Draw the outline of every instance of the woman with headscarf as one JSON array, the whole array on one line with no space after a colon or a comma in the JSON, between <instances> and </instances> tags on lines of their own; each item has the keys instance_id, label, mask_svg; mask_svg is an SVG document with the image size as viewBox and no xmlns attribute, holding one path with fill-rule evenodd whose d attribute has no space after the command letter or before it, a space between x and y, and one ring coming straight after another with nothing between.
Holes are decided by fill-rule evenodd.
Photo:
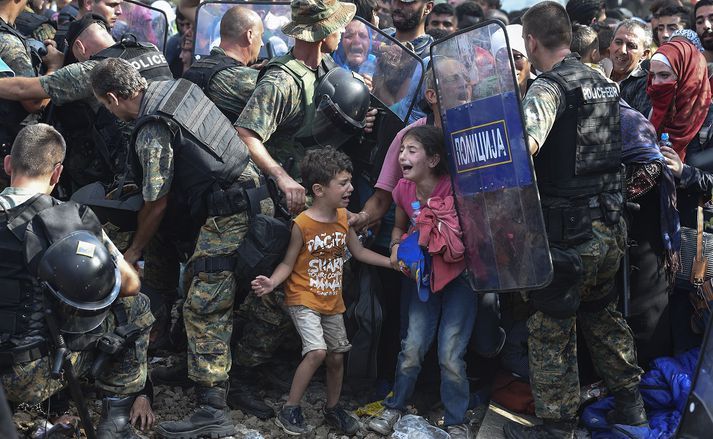
<instances>
[{"instance_id":1,"label":"woman with headscarf","mask_svg":"<svg viewBox=\"0 0 713 439\"><path fill-rule=\"evenodd\" d=\"M633 332L640 366L647 367L650 361L658 357L671 355L671 323L669 315L669 294L678 265L676 251L680 244L680 226L676 204L676 190L674 176L667 166L664 157L660 152L654 127L643 115L621 100L620 106L623 161L626 167L626 202L636 204L637 209L627 209L628 238L631 245L629 249L629 275L630 297L628 323Z\"/></svg>"},{"instance_id":2,"label":"woman with headscarf","mask_svg":"<svg viewBox=\"0 0 713 439\"><path fill-rule=\"evenodd\" d=\"M661 151L668 167L676 178L677 189L677 205L682 226L695 229L697 225L696 210L700 203L710 199L713 188L713 143L710 130L713 120L711 109L711 86L708 80L706 60L692 43L678 38L661 46L652 58L647 87L652 106L650 119L659 139L664 132L668 134L671 147L662 146ZM679 282L670 301L670 309L674 354L695 346L698 342L690 328L689 321L691 309L687 296L691 286ZM713 210L708 200L704 206L706 219L713 217ZM710 159L705 158L706 153L710 155Z\"/></svg>"}]
</instances>

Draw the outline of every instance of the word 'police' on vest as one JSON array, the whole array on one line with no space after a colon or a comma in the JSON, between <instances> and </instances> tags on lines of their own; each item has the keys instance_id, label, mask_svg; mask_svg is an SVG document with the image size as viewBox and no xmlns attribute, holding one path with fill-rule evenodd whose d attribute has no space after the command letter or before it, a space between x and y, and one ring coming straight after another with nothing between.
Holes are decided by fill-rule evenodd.
<instances>
[{"instance_id":1,"label":"word 'police' on vest","mask_svg":"<svg viewBox=\"0 0 713 439\"><path fill-rule=\"evenodd\" d=\"M138 70L141 71L153 67L168 64L163 54L154 52L150 52L134 58L128 61Z\"/></svg>"},{"instance_id":2,"label":"word 'police' on vest","mask_svg":"<svg viewBox=\"0 0 713 439\"><path fill-rule=\"evenodd\" d=\"M598 100L602 99L609 100L614 98L618 98L619 94L617 88L614 86L586 86L582 86L582 90L583 98L588 101L591 100Z\"/></svg>"},{"instance_id":3,"label":"word 'police' on vest","mask_svg":"<svg viewBox=\"0 0 713 439\"><path fill-rule=\"evenodd\" d=\"M468 128L451 134L452 142L457 169L459 173L510 162L512 161L507 131L504 120L500 120Z\"/></svg>"}]
</instances>

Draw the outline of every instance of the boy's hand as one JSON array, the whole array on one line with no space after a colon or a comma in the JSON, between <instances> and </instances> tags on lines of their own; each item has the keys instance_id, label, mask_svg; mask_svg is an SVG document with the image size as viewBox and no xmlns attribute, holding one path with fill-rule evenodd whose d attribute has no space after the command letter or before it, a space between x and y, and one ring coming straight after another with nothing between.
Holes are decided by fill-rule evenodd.
<instances>
[{"instance_id":1,"label":"boy's hand","mask_svg":"<svg viewBox=\"0 0 713 439\"><path fill-rule=\"evenodd\" d=\"M256 295L260 297L269 293L274 289L274 284L272 280L266 276L260 275L255 278L251 283L252 288Z\"/></svg>"}]
</instances>

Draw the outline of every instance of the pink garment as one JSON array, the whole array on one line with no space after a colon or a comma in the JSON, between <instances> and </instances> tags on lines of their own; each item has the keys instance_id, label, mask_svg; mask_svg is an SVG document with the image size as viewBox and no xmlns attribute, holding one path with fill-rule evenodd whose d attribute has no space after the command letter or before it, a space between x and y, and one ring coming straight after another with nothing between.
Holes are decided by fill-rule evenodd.
<instances>
[{"instance_id":1,"label":"pink garment","mask_svg":"<svg viewBox=\"0 0 713 439\"><path fill-rule=\"evenodd\" d=\"M419 233L419 246L425 247L432 258L430 283L432 292L438 292L460 275L465 268L465 262L464 258L465 248L461 238L462 234L455 210L453 196L449 195L444 198L438 197L431 197L423 208L415 223Z\"/></svg>"},{"instance_id":2,"label":"pink garment","mask_svg":"<svg viewBox=\"0 0 713 439\"><path fill-rule=\"evenodd\" d=\"M455 210L450 179L447 175L442 177L434 189L426 205L421 207L421 213L416 221L419 232L419 245L424 246L432 256L431 278L431 290L436 293L463 272L466 266L464 258L464 247L461 237L461 232ZM416 183L401 177L392 193L393 199L397 206L404 210L410 219L413 215L412 202L417 200L416 193Z\"/></svg>"},{"instance_id":3,"label":"pink garment","mask_svg":"<svg viewBox=\"0 0 713 439\"><path fill-rule=\"evenodd\" d=\"M427 118L424 117L417 120L400 131L399 131L390 145L385 157L380 174L375 187L384 190L388 192L392 192L396 186L398 181L403 177L402 171L398 160L401 143L403 137L406 132L413 127L426 124Z\"/></svg>"}]
</instances>

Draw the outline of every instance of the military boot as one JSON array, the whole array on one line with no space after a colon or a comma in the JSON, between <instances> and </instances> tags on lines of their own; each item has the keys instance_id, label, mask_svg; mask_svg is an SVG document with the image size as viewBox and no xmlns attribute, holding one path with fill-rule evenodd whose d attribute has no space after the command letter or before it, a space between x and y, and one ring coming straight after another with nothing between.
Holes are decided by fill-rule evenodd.
<instances>
[{"instance_id":1,"label":"military boot","mask_svg":"<svg viewBox=\"0 0 713 439\"><path fill-rule=\"evenodd\" d=\"M615 401L615 408L607 413L606 420L611 425L618 424L636 426L647 425L648 423L643 401L640 393L638 387L631 389L623 389L613 393Z\"/></svg>"},{"instance_id":2,"label":"military boot","mask_svg":"<svg viewBox=\"0 0 713 439\"><path fill-rule=\"evenodd\" d=\"M151 371L151 379L154 384L159 385L178 386L186 388L186 387L190 387L194 384L188 379L187 359L184 357L172 366L165 366L156 368Z\"/></svg>"},{"instance_id":3,"label":"military boot","mask_svg":"<svg viewBox=\"0 0 713 439\"><path fill-rule=\"evenodd\" d=\"M543 424L529 427L513 421L507 422L503 427L503 431L507 439L574 439L574 434L576 422L572 420L543 420Z\"/></svg>"},{"instance_id":4,"label":"military boot","mask_svg":"<svg viewBox=\"0 0 713 439\"><path fill-rule=\"evenodd\" d=\"M128 397L107 397L102 400L102 411L101 416L96 433L98 438L105 439L140 439L139 435L135 434L130 424L130 411L134 401L135 397L130 396Z\"/></svg>"},{"instance_id":5,"label":"military boot","mask_svg":"<svg viewBox=\"0 0 713 439\"><path fill-rule=\"evenodd\" d=\"M172 439L196 439L205 436L216 439L238 434L228 415L228 409L225 402L227 390L227 383L212 387L197 385L196 390L199 407L188 417L178 421L167 421L159 424L157 431L160 437Z\"/></svg>"},{"instance_id":6,"label":"military boot","mask_svg":"<svg viewBox=\"0 0 713 439\"><path fill-rule=\"evenodd\" d=\"M231 382L230 390L227 397L228 406L233 409L237 409L249 414L253 415L263 420L272 418L275 414L273 408L267 405L259 396L259 392L256 384L260 378L254 367L245 367L234 363L230 372Z\"/></svg>"}]
</instances>

